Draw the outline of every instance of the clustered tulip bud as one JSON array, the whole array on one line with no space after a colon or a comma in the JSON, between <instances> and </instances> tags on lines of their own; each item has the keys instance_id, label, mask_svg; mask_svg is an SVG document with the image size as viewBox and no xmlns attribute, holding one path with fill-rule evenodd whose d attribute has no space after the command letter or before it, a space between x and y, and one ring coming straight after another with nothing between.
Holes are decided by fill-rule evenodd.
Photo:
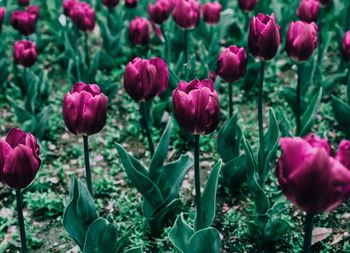
<instances>
[{"instance_id":1,"label":"clustered tulip bud","mask_svg":"<svg viewBox=\"0 0 350 253\"><path fill-rule=\"evenodd\" d=\"M135 8L137 6L138 0L125 0L125 7L130 8Z\"/></svg>"},{"instance_id":2,"label":"clustered tulip bud","mask_svg":"<svg viewBox=\"0 0 350 253\"><path fill-rule=\"evenodd\" d=\"M258 4L258 0L239 0L238 3L239 1L239 6L242 10L247 11L252 11L256 6Z\"/></svg>"},{"instance_id":3,"label":"clustered tulip bud","mask_svg":"<svg viewBox=\"0 0 350 253\"><path fill-rule=\"evenodd\" d=\"M198 135L208 134L212 132L216 129L219 122L220 110L219 98L213 84L212 80L208 79L200 81L196 79L188 83L182 80L172 94L173 100L173 109L175 117L182 128L191 134Z\"/></svg>"},{"instance_id":4,"label":"clustered tulip bud","mask_svg":"<svg viewBox=\"0 0 350 253\"><path fill-rule=\"evenodd\" d=\"M342 163L349 171L350 169L350 141L348 140L342 140L339 145L338 150L336 155L336 159Z\"/></svg>"},{"instance_id":5,"label":"clustered tulip bud","mask_svg":"<svg viewBox=\"0 0 350 253\"><path fill-rule=\"evenodd\" d=\"M321 138L317 135L313 133L311 133L304 137L303 138L304 140L309 143L312 147L317 148L323 148L327 153L327 154L331 155L333 154L333 150L327 138L326 137L322 138Z\"/></svg>"},{"instance_id":6,"label":"clustered tulip bud","mask_svg":"<svg viewBox=\"0 0 350 253\"><path fill-rule=\"evenodd\" d=\"M18 0L18 4L21 6L28 6L30 4L30 0Z\"/></svg>"},{"instance_id":7,"label":"clustered tulip bud","mask_svg":"<svg viewBox=\"0 0 350 253\"><path fill-rule=\"evenodd\" d=\"M153 99L155 96L159 95L168 87L169 79L168 69L165 61L160 58L156 57L149 59L151 60L143 59L136 57L133 61L128 63L125 70L124 77L124 88L131 98L138 102L141 101L145 101Z\"/></svg>"},{"instance_id":8,"label":"clustered tulip bud","mask_svg":"<svg viewBox=\"0 0 350 253\"><path fill-rule=\"evenodd\" d=\"M2 27L5 16L6 11L5 8L1 7L0 8L0 32L2 29Z\"/></svg>"},{"instance_id":9,"label":"clustered tulip bud","mask_svg":"<svg viewBox=\"0 0 350 253\"><path fill-rule=\"evenodd\" d=\"M65 15L69 17L70 16L70 12L73 7L78 4L79 4L79 0L64 0L62 6L63 6L64 14Z\"/></svg>"},{"instance_id":10,"label":"clustered tulip bud","mask_svg":"<svg viewBox=\"0 0 350 253\"><path fill-rule=\"evenodd\" d=\"M280 142L283 152L278 162L277 171L278 182L283 192L290 201L306 212L316 214L321 212L333 210L344 201L346 200L350 192L350 171L339 161L328 154L324 147L314 147L300 137L293 138L281 138Z\"/></svg>"},{"instance_id":11,"label":"clustered tulip bud","mask_svg":"<svg viewBox=\"0 0 350 253\"><path fill-rule=\"evenodd\" d=\"M273 58L276 54L278 50L279 46L281 42L280 31L280 27L276 23L276 19L273 13L271 16L259 13L256 17L254 16L251 21L250 26L248 44L250 52L257 58L264 60L269 60Z\"/></svg>"},{"instance_id":12,"label":"clustered tulip bud","mask_svg":"<svg viewBox=\"0 0 350 253\"><path fill-rule=\"evenodd\" d=\"M175 22L178 26L186 30L194 29L198 24L200 19L200 2L197 0L176 0L175 3L172 15Z\"/></svg>"},{"instance_id":13,"label":"clustered tulip bud","mask_svg":"<svg viewBox=\"0 0 350 253\"><path fill-rule=\"evenodd\" d=\"M70 9L69 15L73 23L82 31L86 32L91 31L94 29L96 16L95 15L95 11L88 3L84 2L80 3L72 6L71 11Z\"/></svg>"},{"instance_id":14,"label":"clustered tulip bud","mask_svg":"<svg viewBox=\"0 0 350 253\"><path fill-rule=\"evenodd\" d=\"M244 74L246 69L247 63L247 56L245 51L244 48L240 48L234 45L226 48L222 51L220 55L217 63L218 71L219 76L225 80L225 81L230 83L238 81Z\"/></svg>"},{"instance_id":15,"label":"clustered tulip bud","mask_svg":"<svg viewBox=\"0 0 350 253\"><path fill-rule=\"evenodd\" d=\"M342 41L342 46L343 54L346 59L346 60L350 62L350 30L346 32Z\"/></svg>"},{"instance_id":16,"label":"clustered tulip bud","mask_svg":"<svg viewBox=\"0 0 350 253\"><path fill-rule=\"evenodd\" d=\"M30 185L37 173L39 169L41 162L39 155L40 148L34 136L30 133L26 133L19 129L15 128L10 131L5 140L0 140L0 182L5 184L12 188L17 190L25 188Z\"/></svg>"},{"instance_id":17,"label":"clustered tulip bud","mask_svg":"<svg viewBox=\"0 0 350 253\"><path fill-rule=\"evenodd\" d=\"M37 19L40 15L40 10L38 6L36 5L32 6L27 7L27 12L31 14L36 15Z\"/></svg>"},{"instance_id":18,"label":"clustered tulip bud","mask_svg":"<svg viewBox=\"0 0 350 253\"><path fill-rule=\"evenodd\" d=\"M308 23L301 21L291 22L287 33L286 46L286 50L290 58L296 61L305 61L309 59L317 47L318 41L318 29L317 25L313 22L312 23Z\"/></svg>"},{"instance_id":19,"label":"clustered tulip bud","mask_svg":"<svg viewBox=\"0 0 350 253\"><path fill-rule=\"evenodd\" d=\"M220 13L222 9L222 5L220 3L216 2L209 2L205 4L204 4L202 8L202 12L204 20L207 23L213 25L218 23L220 19Z\"/></svg>"},{"instance_id":20,"label":"clustered tulip bud","mask_svg":"<svg viewBox=\"0 0 350 253\"><path fill-rule=\"evenodd\" d=\"M120 0L102 0L102 2L105 6L109 8L113 8L118 5L119 1Z\"/></svg>"},{"instance_id":21,"label":"clustered tulip bud","mask_svg":"<svg viewBox=\"0 0 350 253\"><path fill-rule=\"evenodd\" d=\"M129 38L131 43L135 45L145 45L149 43L151 35L151 30L149 21L145 18L139 17L135 17L130 23L128 34L129 34Z\"/></svg>"},{"instance_id":22,"label":"clustered tulip bud","mask_svg":"<svg viewBox=\"0 0 350 253\"><path fill-rule=\"evenodd\" d=\"M17 10L11 13L10 22L14 29L18 30L22 35L27 36L32 34L36 31L35 30L37 19L39 15L39 10L37 6L36 7L32 7L26 8L28 9L24 11L20 10Z\"/></svg>"},{"instance_id":23,"label":"clustered tulip bud","mask_svg":"<svg viewBox=\"0 0 350 253\"><path fill-rule=\"evenodd\" d=\"M320 4L318 0L301 0L298 8L297 13L298 18L302 21L309 22L316 22L319 16Z\"/></svg>"},{"instance_id":24,"label":"clustered tulip bud","mask_svg":"<svg viewBox=\"0 0 350 253\"><path fill-rule=\"evenodd\" d=\"M14 58L16 62L24 67L31 67L36 61L38 57L36 48L36 44L30 41L26 40L23 40L15 42L14 47Z\"/></svg>"},{"instance_id":25,"label":"clustered tulip bud","mask_svg":"<svg viewBox=\"0 0 350 253\"><path fill-rule=\"evenodd\" d=\"M156 23L158 24L162 24L163 23L169 18L171 11L173 7L173 1L171 0L155 0L157 1L153 4L149 4L148 7L148 12L151 20Z\"/></svg>"},{"instance_id":26,"label":"clustered tulip bud","mask_svg":"<svg viewBox=\"0 0 350 253\"><path fill-rule=\"evenodd\" d=\"M102 130L106 122L107 113L108 99L101 91L98 85L94 84L89 85L81 82L75 84L70 92L66 94L63 100L62 108L62 112L65 123L69 131L76 135L80 135L87 136L95 134Z\"/></svg>"}]
</instances>

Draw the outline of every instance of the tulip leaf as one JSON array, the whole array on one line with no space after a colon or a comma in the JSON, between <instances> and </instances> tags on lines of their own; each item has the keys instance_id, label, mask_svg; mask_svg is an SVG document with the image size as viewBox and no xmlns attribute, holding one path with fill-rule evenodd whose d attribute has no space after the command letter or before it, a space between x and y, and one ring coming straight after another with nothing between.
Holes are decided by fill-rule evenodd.
<instances>
[{"instance_id":1,"label":"tulip leaf","mask_svg":"<svg viewBox=\"0 0 350 253\"><path fill-rule=\"evenodd\" d=\"M349 135L350 121L350 106L341 100L334 96L332 96L332 105L335 118L342 129L345 130L347 135Z\"/></svg>"},{"instance_id":2,"label":"tulip leaf","mask_svg":"<svg viewBox=\"0 0 350 253\"><path fill-rule=\"evenodd\" d=\"M174 224L169 233L169 239L171 242L179 252L184 253L190 252L189 243L192 236L195 232L186 222L184 219L182 212L177 218Z\"/></svg>"},{"instance_id":3,"label":"tulip leaf","mask_svg":"<svg viewBox=\"0 0 350 253\"><path fill-rule=\"evenodd\" d=\"M264 238L269 242L274 242L280 239L285 232L291 227L290 223L286 220L282 218L278 218L274 219L270 218L266 223L264 230Z\"/></svg>"},{"instance_id":4,"label":"tulip leaf","mask_svg":"<svg viewBox=\"0 0 350 253\"><path fill-rule=\"evenodd\" d=\"M192 235L191 239L190 240L190 246L189 246L191 250L188 252L213 253L220 253L220 246L221 242L220 235L217 229L216 229L212 227L208 227L200 230Z\"/></svg>"},{"instance_id":5,"label":"tulip leaf","mask_svg":"<svg viewBox=\"0 0 350 253\"><path fill-rule=\"evenodd\" d=\"M80 248L83 248L87 231L89 227L98 217L95 206L94 202L86 186L74 177L72 177L70 190L69 197L69 203L65 210L63 217L63 226L72 239L77 242Z\"/></svg>"},{"instance_id":6,"label":"tulip leaf","mask_svg":"<svg viewBox=\"0 0 350 253\"><path fill-rule=\"evenodd\" d=\"M319 92L315 95L311 101L309 106L305 112L303 114L301 118L302 129L300 135L300 136L304 136L308 134L314 123L314 121L316 117L321 100L323 91L323 90L324 89L320 88Z\"/></svg>"},{"instance_id":7,"label":"tulip leaf","mask_svg":"<svg viewBox=\"0 0 350 253\"><path fill-rule=\"evenodd\" d=\"M231 191L231 192L235 192L246 180L247 176L247 168L245 164L245 158L243 154L232 159L223 165L221 170L225 184Z\"/></svg>"},{"instance_id":8,"label":"tulip leaf","mask_svg":"<svg viewBox=\"0 0 350 253\"><path fill-rule=\"evenodd\" d=\"M294 114L295 116L296 114L297 109L296 100L296 93L294 88L289 87L285 87L283 90L283 94L288 104L292 110ZM304 112L306 110L307 106L307 102L306 102L304 97L302 95L301 97L300 104L300 108L301 112Z\"/></svg>"},{"instance_id":9,"label":"tulip leaf","mask_svg":"<svg viewBox=\"0 0 350 253\"><path fill-rule=\"evenodd\" d=\"M136 248L132 248L125 251L124 253L142 253L142 248L140 247L134 247Z\"/></svg>"}]
</instances>

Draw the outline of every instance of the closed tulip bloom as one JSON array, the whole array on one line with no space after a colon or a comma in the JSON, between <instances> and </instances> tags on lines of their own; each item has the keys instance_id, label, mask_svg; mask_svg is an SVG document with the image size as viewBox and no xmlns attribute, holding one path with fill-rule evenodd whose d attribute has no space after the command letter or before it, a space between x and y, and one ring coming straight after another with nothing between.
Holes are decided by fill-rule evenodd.
<instances>
[{"instance_id":1,"label":"closed tulip bloom","mask_svg":"<svg viewBox=\"0 0 350 253\"><path fill-rule=\"evenodd\" d=\"M18 4L21 6L28 6L30 2L30 0L18 0Z\"/></svg>"},{"instance_id":2,"label":"closed tulip bloom","mask_svg":"<svg viewBox=\"0 0 350 253\"><path fill-rule=\"evenodd\" d=\"M63 100L62 108L62 112L65 124L69 131L76 135L88 136L100 132L103 128L106 122L107 113L108 99L101 91L98 85L94 84L89 85L81 82L75 84L70 92L66 94Z\"/></svg>"},{"instance_id":3,"label":"closed tulip bloom","mask_svg":"<svg viewBox=\"0 0 350 253\"><path fill-rule=\"evenodd\" d=\"M37 17L36 13L25 11L19 10L17 10L13 12L12 11L10 19L10 23L14 29L18 30L22 35L27 36L33 34L35 31Z\"/></svg>"},{"instance_id":4,"label":"closed tulip bloom","mask_svg":"<svg viewBox=\"0 0 350 253\"><path fill-rule=\"evenodd\" d=\"M348 140L342 140L339 145L338 150L336 155L336 159L342 163L349 171L350 169L350 141Z\"/></svg>"},{"instance_id":5,"label":"closed tulip bloom","mask_svg":"<svg viewBox=\"0 0 350 253\"><path fill-rule=\"evenodd\" d=\"M305 61L310 58L317 47L318 41L318 29L317 25L313 22L312 23L308 23L301 21L297 21L291 23L288 30L286 42L286 49L289 57L296 61Z\"/></svg>"},{"instance_id":6,"label":"closed tulip bloom","mask_svg":"<svg viewBox=\"0 0 350 253\"><path fill-rule=\"evenodd\" d=\"M196 135L202 135L211 133L216 129L219 122L220 110L219 98L213 84L212 80L208 79L200 81L196 79L188 83L182 80L172 94L173 100L173 109L175 117L180 126L189 133Z\"/></svg>"},{"instance_id":7,"label":"closed tulip bloom","mask_svg":"<svg viewBox=\"0 0 350 253\"><path fill-rule=\"evenodd\" d=\"M207 23L213 25L218 23L220 19L220 13L222 9L222 5L220 3L216 2L209 2L205 4L204 4L202 8L202 12L204 20Z\"/></svg>"},{"instance_id":8,"label":"closed tulip bloom","mask_svg":"<svg viewBox=\"0 0 350 253\"><path fill-rule=\"evenodd\" d=\"M79 4L79 0L64 0L62 6L63 6L64 14L64 15L69 16L70 16L70 12L73 7L78 4Z\"/></svg>"},{"instance_id":9,"label":"closed tulip bloom","mask_svg":"<svg viewBox=\"0 0 350 253\"><path fill-rule=\"evenodd\" d=\"M155 0L157 1L153 4L150 3L148 6L148 12L151 20L156 23L158 24L162 24L163 23L169 18L171 11L173 7L173 0Z\"/></svg>"},{"instance_id":10,"label":"closed tulip bloom","mask_svg":"<svg viewBox=\"0 0 350 253\"><path fill-rule=\"evenodd\" d=\"M175 0L175 3L172 15L175 22L178 26L186 30L194 29L198 24L199 23L200 15L200 2L197 0Z\"/></svg>"},{"instance_id":11,"label":"closed tulip bloom","mask_svg":"<svg viewBox=\"0 0 350 253\"><path fill-rule=\"evenodd\" d=\"M168 87L169 80L168 69L165 61L160 58L156 57L149 59L151 60L143 59L136 57L133 61L128 63L125 70L124 77L124 88L131 98L138 102L150 100L159 95Z\"/></svg>"},{"instance_id":12,"label":"closed tulip bloom","mask_svg":"<svg viewBox=\"0 0 350 253\"><path fill-rule=\"evenodd\" d=\"M19 129L15 128L10 131L5 140L1 139L0 142L0 181L5 184L12 188L17 190L25 188L33 181L39 169L41 162L39 155L40 148L34 136L30 133L26 133Z\"/></svg>"},{"instance_id":13,"label":"closed tulip bloom","mask_svg":"<svg viewBox=\"0 0 350 253\"><path fill-rule=\"evenodd\" d=\"M137 6L138 0L125 0L125 6L128 8L135 8Z\"/></svg>"},{"instance_id":14,"label":"closed tulip bloom","mask_svg":"<svg viewBox=\"0 0 350 253\"><path fill-rule=\"evenodd\" d=\"M299 137L294 138L281 138L280 142L283 152L278 162L277 171L278 182L283 192L290 201L306 212L314 214L332 210L345 201L349 195L350 191L350 171L346 168L337 160L327 154L324 148L317 147L313 147L306 141Z\"/></svg>"},{"instance_id":15,"label":"closed tulip bloom","mask_svg":"<svg viewBox=\"0 0 350 253\"><path fill-rule=\"evenodd\" d=\"M2 29L2 27L5 16L6 11L5 8L1 7L0 8L0 32Z\"/></svg>"},{"instance_id":16,"label":"closed tulip bloom","mask_svg":"<svg viewBox=\"0 0 350 253\"><path fill-rule=\"evenodd\" d=\"M30 41L26 40L23 40L15 42L14 47L14 58L16 62L24 67L31 67L36 61L38 57L36 48L36 44Z\"/></svg>"},{"instance_id":17,"label":"closed tulip bloom","mask_svg":"<svg viewBox=\"0 0 350 253\"><path fill-rule=\"evenodd\" d=\"M273 58L276 54L278 50L279 46L281 42L280 31L280 27L276 23L276 19L273 13L271 16L259 13L257 16L252 17L250 25L248 44L250 52L257 58L264 60L269 60Z\"/></svg>"},{"instance_id":18,"label":"closed tulip bloom","mask_svg":"<svg viewBox=\"0 0 350 253\"><path fill-rule=\"evenodd\" d=\"M96 19L95 15L95 11L88 3L84 2L83 2L73 6L69 14L72 21L80 30L86 32L91 31L94 29L95 25L95 19Z\"/></svg>"},{"instance_id":19,"label":"closed tulip bloom","mask_svg":"<svg viewBox=\"0 0 350 253\"><path fill-rule=\"evenodd\" d=\"M304 140L309 143L312 147L317 148L322 148L326 151L328 155L332 155L333 154L333 150L327 138L321 138L315 134L313 133L311 133L304 137L303 138Z\"/></svg>"},{"instance_id":20,"label":"closed tulip bloom","mask_svg":"<svg viewBox=\"0 0 350 253\"><path fill-rule=\"evenodd\" d=\"M247 63L247 56L245 51L244 48L240 48L234 45L226 48L222 51L220 55L217 63L219 76L225 80L225 81L230 83L238 81L244 74L246 69Z\"/></svg>"},{"instance_id":21,"label":"closed tulip bloom","mask_svg":"<svg viewBox=\"0 0 350 253\"><path fill-rule=\"evenodd\" d=\"M258 0L240 0L238 1L239 5L239 6L242 10L247 11L251 11L255 8L258 3Z\"/></svg>"},{"instance_id":22,"label":"closed tulip bloom","mask_svg":"<svg viewBox=\"0 0 350 253\"><path fill-rule=\"evenodd\" d=\"M109 8L113 8L118 5L119 1L120 0L102 0L102 2L105 6Z\"/></svg>"},{"instance_id":23,"label":"closed tulip bloom","mask_svg":"<svg viewBox=\"0 0 350 253\"><path fill-rule=\"evenodd\" d=\"M350 30L346 32L342 41L342 46L343 54L346 60L350 62Z\"/></svg>"},{"instance_id":24,"label":"closed tulip bloom","mask_svg":"<svg viewBox=\"0 0 350 253\"><path fill-rule=\"evenodd\" d=\"M37 19L40 15L40 10L38 6L36 5L33 6L32 6L27 7L27 10L26 11L31 14L35 15Z\"/></svg>"},{"instance_id":25,"label":"closed tulip bloom","mask_svg":"<svg viewBox=\"0 0 350 253\"><path fill-rule=\"evenodd\" d=\"M319 15L320 5L319 1L317 0L301 0L297 11L297 15L301 21L310 22L314 21L315 23L317 20Z\"/></svg>"},{"instance_id":26,"label":"closed tulip bloom","mask_svg":"<svg viewBox=\"0 0 350 253\"><path fill-rule=\"evenodd\" d=\"M128 34L129 34L129 38L131 43L135 45L145 45L149 43L151 35L150 23L149 22L146 18L136 17L130 22L130 24Z\"/></svg>"}]
</instances>

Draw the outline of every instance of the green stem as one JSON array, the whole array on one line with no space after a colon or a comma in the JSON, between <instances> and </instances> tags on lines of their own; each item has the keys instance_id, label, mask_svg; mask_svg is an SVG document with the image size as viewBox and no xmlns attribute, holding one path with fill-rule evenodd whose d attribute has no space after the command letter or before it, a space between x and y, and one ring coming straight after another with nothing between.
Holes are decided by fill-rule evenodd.
<instances>
[{"instance_id":1,"label":"green stem","mask_svg":"<svg viewBox=\"0 0 350 253\"><path fill-rule=\"evenodd\" d=\"M347 101L350 106L350 68L349 66L347 77Z\"/></svg>"},{"instance_id":2,"label":"green stem","mask_svg":"<svg viewBox=\"0 0 350 253\"><path fill-rule=\"evenodd\" d=\"M147 113L147 109L146 104L143 100L141 103L140 101L140 110L142 115L141 116L145 130L148 143L149 148L151 155L152 158L154 153L154 148L153 141L151 135L151 133L149 127Z\"/></svg>"},{"instance_id":3,"label":"green stem","mask_svg":"<svg viewBox=\"0 0 350 253\"><path fill-rule=\"evenodd\" d=\"M313 225L312 221L313 221L314 214L310 213L307 213L305 218L304 225L304 238L303 253L310 253L311 251L311 244Z\"/></svg>"},{"instance_id":4,"label":"green stem","mask_svg":"<svg viewBox=\"0 0 350 253\"><path fill-rule=\"evenodd\" d=\"M166 33L165 34L164 24L161 24L161 31L163 35L164 39L164 57L166 62L170 61L169 60L170 52L169 48L170 50L168 39Z\"/></svg>"},{"instance_id":5,"label":"green stem","mask_svg":"<svg viewBox=\"0 0 350 253\"><path fill-rule=\"evenodd\" d=\"M259 160L259 170L261 174L263 172L264 164L264 153L265 147L264 138L263 119L263 88L264 78L265 62L261 60L260 73L259 87L258 100L258 117L259 137L259 152L258 156Z\"/></svg>"},{"instance_id":6,"label":"green stem","mask_svg":"<svg viewBox=\"0 0 350 253\"><path fill-rule=\"evenodd\" d=\"M185 78L187 81L188 75L188 30L184 30L184 58L185 75L187 77Z\"/></svg>"},{"instance_id":7,"label":"green stem","mask_svg":"<svg viewBox=\"0 0 350 253\"><path fill-rule=\"evenodd\" d=\"M16 199L17 205L18 219L20 231L21 245L21 247L22 253L27 253L28 249L27 251L26 235L25 230L23 213L22 208L22 197L21 190L16 190Z\"/></svg>"},{"instance_id":8,"label":"green stem","mask_svg":"<svg viewBox=\"0 0 350 253\"><path fill-rule=\"evenodd\" d=\"M229 118L231 118L233 114L233 84L231 83L227 84L229 85Z\"/></svg>"},{"instance_id":9,"label":"green stem","mask_svg":"<svg viewBox=\"0 0 350 253\"><path fill-rule=\"evenodd\" d=\"M85 36L84 41L84 46L86 63L89 68L90 66L90 57L88 43L88 32L85 32L84 35Z\"/></svg>"},{"instance_id":10,"label":"green stem","mask_svg":"<svg viewBox=\"0 0 350 253\"><path fill-rule=\"evenodd\" d=\"M88 136L83 135L84 149L84 153L85 165L86 175L87 187L91 195L92 197L93 195L92 183L91 170L89 157L88 140Z\"/></svg>"},{"instance_id":11,"label":"green stem","mask_svg":"<svg viewBox=\"0 0 350 253\"><path fill-rule=\"evenodd\" d=\"M301 132L301 90L303 74L304 64L302 63L298 63L297 68L298 66L298 77L297 84L296 103L296 136L299 136Z\"/></svg>"},{"instance_id":12,"label":"green stem","mask_svg":"<svg viewBox=\"0 0 350 253\"><path fill-rule=\"evenodd\" d=\"M194 152L194 166L195 172L194 170L195 178L195 194L196 192L195 200L197 212L197 216L201 214L201 196L200 175L199 156L200 149L199 145L200 135L195 135Z\"/></svg>"}]
</instances>

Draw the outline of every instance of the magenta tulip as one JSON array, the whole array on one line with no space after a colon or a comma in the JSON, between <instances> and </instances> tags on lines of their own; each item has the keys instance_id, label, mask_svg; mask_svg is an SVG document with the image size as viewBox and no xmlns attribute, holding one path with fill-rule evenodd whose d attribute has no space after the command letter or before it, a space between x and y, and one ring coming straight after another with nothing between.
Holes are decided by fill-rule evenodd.
<instances>
[{"instance_id":1,"label":"magenta tulip","mask_svg":"<svg viewBox=\"0 0 350 253\"><path fill-rule=\"evenodd\" d=\"M26 133L19 129L15 128L10 131L5 140L0 140L0 181L5 184L12 188L17 190L25 188L31 184L35 177L39 169L41 162L39 155L40 151L40 148L34 136L30 133Z\"/></svg>"},{"instance_id":2,"label":"magenta tulip","mask_svg":"<svg viewBox=\"0 0 350 253\"><path fill-rule=\"evenodd\" d=\"M156 23L159 24L161 24L165 22L169 17L173 7L173 0L155 0L157 1L153 4L149 4L148 7L148 12L151 20Z\"/></svg>"},{"instance_id":3,"label":"magenta tulip","mask_svg":"<svg viewBox=\"0 0 350 253\"><path fill-rule=\"evenodd\" d=\"M204 4L202 8L202 12L204 21L209 24L212 25L216 24L219 22L220 18L220 13L222 9L222 5L220 3L216 2L209 2L205 4Z\"/></svg>"},{"instance_id":4,"label":"magenta tulip","mask_svg":"<svg viewBox=\"0 0 350 253\"><path fill-rule=\"evenodd\" d=\"M242 10L247 11L251 11L255 8L258 3L258 0L240 0L238 1L239 5L239 6Z\"/></svg>"},{"instance_id":5,"label":"magenta tulip","mask_svg":"<svg viewBox=\"0 0 350 253\"><path fill-rule=\"evenodd\" d=\"M18 4L21 6L28 6L30 4L30 0L18 0Z\"/></svg>"},{"instance_id":6,"label":"magenta tulip","mask_svg":"<svg viewBox=\"0 0 350 253\"><path fill-rule=\"evenodd\" d=\"M37 14L31 11L29 12L27 11L17 10L11 13L10 22L14 29L18 30L22 35L27 36L32 34L36 31L35 30L37 19Z\"/></svg>"},{"instance_id":7,"label":"magenta tulip","mask_svg":"<svg viewBox=\"0 0 350 253\"><path fill-rule=\"evenodd\" d=\"M333 150L327 138L321 138L317 135L313 133L311 133L304 137L303 138L304 140L309 143L312 147L317 148L322 148L326 151L328 155L332 155L333 154Z\"/></svg>"},{"instance_id":8,"label":"magenta tulip","mask_svg":"<svg viewBox=\"0 0 350 253\"><path fill-rule=\"evenodd\" d=\"M348 140L342 140L339 145L338 150L336 155L336 159L342 163L349 171L350 169L350 141Z\"/></svg>"},{"instance_id":9,"label":"magenta tulip","mask_svg":"<svg viewBox=\"0 0 350 253\"><path fill-rule=\"evenodd\" d=\"M32 6L27 7L27 10L26 11L31 14L35 15L37 19L40 15L40 10L38 6L36 5L33 6Z\"/></svg>"},{"instance_id":10,"label":"magenta tulip","mask_svg":"<svg viewBox=\"0 0 350 253\"><path fill-rule=\"evenodd\" d=\"M106 122L108 99L101 91L98 85L94 84L89 85L81 82L75 84L70 92L66 94L63 100L62 108L62 112L65 123L69 131L76 135L88 136L100 132L103 128Z\"/></svg>"},{"instance_id":11,"label":"magenta tulip","mask_svg":"<svg viewBox=\"0 0 350 253\"><path fill-rule=\"evenodd\" d=\"M279 159L278 163L277 174L279 184L283 192L290 201L309 214L316 214L321 212L333 210L345 200L346 200L350 192L350 171L346 168L337 160L330 156L323 147L313 147L306 141L299 137L294 138L281 138L280 142L283 153Z\"/></svg>"},{"instance_id":12,"label":"magenta tulip","mask_svg":"<svg viewBox=\"0 0 350 253\"><path fill-rule=\"evenodd\" d=\"M24 67L29 67L33 66L36 61L38 57L36 48L36 44L30 41L26 40L23 40L15 42L14 47L14 58L16 62Z\"/></svg>"},{"instance_id":13,"label":"magenta tulip","mask_svg":"<svg viewBox=\"0 0 350 253\"><path fill-rule=\"evenodd\" d=\"M212 80L208 79L200 81L196 79L188 83L182 80L173 92L173 109L175 117L180 126L189 133L196 135L202 135L211 133L216 129L219 122L220 110L219 98L213 84Z\"/></svg>"},{"instance_id":14,"label":"magenta tulip","mask_svg":"<svg viewBox=\"0 0 350 253\"><path fill-rule=\"evenodd\" d=\"M102 3L108 8L113 8L118 5L119 1L120 0L102 0Z\"/></svg>"},{"instance_id":15,"label":"magenta tulip","mask_svg":"<svg viewBox=\"0 0 350 253\"><path fill-rule=\"evenodd\" d=\"M197 0L175 0L175 3L172 15L175 22L180 28L187 30L193 29L198 25L200 18L200 2Z\"/></svg>"},{"instance_id":16,"label":"magenta tulip","mask_svg":"<svg viewBox=\"0 0 350 253\"><path fill-rule=\"evenodd\" d=\"M79 0L64 0L62 6L63 6L64 14L64 15L69 16L70 16L70 12L73 7L78 4L79 4Z\"/></svg>"},{"instance_id":17,"label":"magenta tulip","mask_svg":"<svg viewBox=\"0 0 350 253\"><path fill-rule=\"evenodd\" d=\"M219 76L225 80L225 81L230 83L238 81L244 74L246 69L247 63L247 56L245 51L244 48L240 48L234 45L226 48L222 51L220 55L217 63Z\"/></svg>"},{"instance_id":18,"label":"magenta tulip","mask_svg":"<svg viewBox=\"0 0 350 253\"><path fill-rule=\"evenodd\" d=\"M150 100L159 95L168 87L169 78L167 64L160 58L156 57L149 60L136 57L133 61L128 63L125 70L124 77L124 88L131 98L138 102Z\"/></svg>"},{"instance_id":19,"label":"magenta tulip","mask_svg":"<svg viewBox=\"0 0 350 253\"><path fill-rule=\"evenodd\" d=\"M130 8L135 8L137 6L138 0L125 0L125 7Z\"/></svg>"},{"instance_id":20,"label":"magenta tulip","mask_svg":"<svg viewBox=\"0 0 350 253\"><path fill-rule=\"evenodd\" d=\"M150 23L146 18L136 17L130 22L129 31L128 31L130 42L135 45L145 45L149 43L151 35Z\"/></svg>"},{"instance_id":21,"label":"magenta tulip","mask_svg":"<svg viewBox=\"0 0 350 253\"><path fill-rule=\"evenodd\" d=\"M250 51L255 57L265 61L273 58L276 54L278 50L279 46L281 42L280 31L280 27L276 23L276 19L273 13L271 16L259 13L256 17L254 16L251 21L250 25L248 45Z\"/></svg>"},{"instance_id":22,"label":"magenta tulip","mask_svg":"<svg viewBox=\"0 0 350 253\"><path fill-rule=\"evenodd\" d=\"M320 4L318 0L301 0L300 3L299 7L297 11L297 15L301 21L310 22L316 22L319 16Z\"/></svg>"},{"instance_id":23,"label":"magenta tulip","mask_svg":"<svg viewBox=\"0 0 350 253\"><path fill-rule=\"evenodd\" d=\"M346 60L350 62L350 30L346 32L343 38L342 42L342 46L343 54Z\"/></svg>"},{"instance_id":24,"label":"magenta tulip","mask_svg":"<svg viewBox=\"0 0 350 253\"><path fill-rule=\"evenodd\" d=\"M72 21L78 28L79 29L84 32L92 31L94 29L96 16L95 15L95 11L88 3L84 2L80 3L72 6L69 15Z\"/></svg>"},{"instance_id":25,"label":"magenta tulip","mask_svg":"<svg viewBox=\"0 0 350 253\"><path fill-rule=\"evenodd\" d=\"M3 23L4 21L5 16L6 12L5 8L1 7L0 8L0 31L1 33Z\"/></svg>"}]
</instances>

